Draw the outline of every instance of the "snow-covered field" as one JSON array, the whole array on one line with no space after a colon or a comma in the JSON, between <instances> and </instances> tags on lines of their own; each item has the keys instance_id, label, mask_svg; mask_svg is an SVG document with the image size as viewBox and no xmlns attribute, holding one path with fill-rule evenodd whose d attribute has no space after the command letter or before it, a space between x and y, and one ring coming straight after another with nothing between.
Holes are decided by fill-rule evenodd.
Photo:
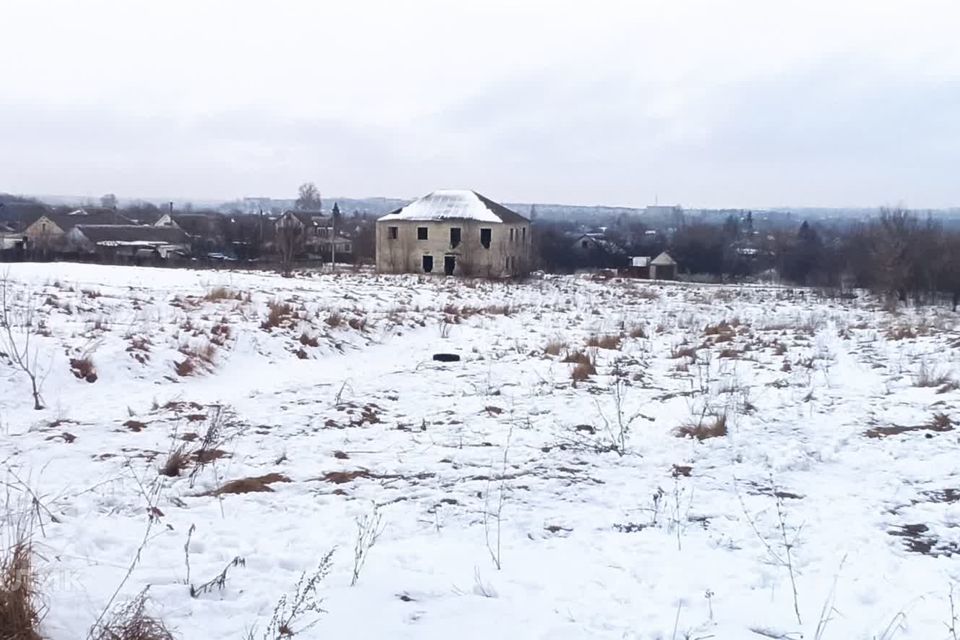
<instances>
[{"instance_id":1,"label":"snow-covered field","mask_svg":"<svg viewBox=\"0 0 960 640\"><path fill-rule=\"evenodd\" d=\"M271 638L271 618L284 595L289 614L301 574L311 576L331 549L333 564L316 589L323 610L294 616L289 629L301 638L697 638L950 639L960 626L960 431L960 330L957 315L933 309L890 312L874 299L821 299L813 291L767 287L721 287L550 276L520 284L363 274L298 276L53 264L10 265L7 289L16 318L31 299L45 410L34 411L28 378L8 363L0 363L0 456L6 496L5 538L12 520L30 521L47 611L42 629L50 640L81 638L112 599L119 604L148 587L148 609L184 639ZM580 351L589 377L575 382L567 355ZM458 353L460 362L435 362L434 353ZM711 438L681 437L683 426Z\"/></svg>"}]
</instances>

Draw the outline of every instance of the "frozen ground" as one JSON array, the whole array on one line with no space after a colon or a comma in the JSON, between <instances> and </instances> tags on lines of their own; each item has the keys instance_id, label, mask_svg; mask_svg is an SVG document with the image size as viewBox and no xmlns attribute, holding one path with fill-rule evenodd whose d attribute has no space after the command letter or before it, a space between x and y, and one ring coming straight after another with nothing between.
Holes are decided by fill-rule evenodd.
<instances>
[{"instance_id":1,"label":"frozen ground","mask_svg":"<svg viewBox=\"0 0 960 640\"><path fill-rule=\"evenodd\" d=\"M6 488L6 522L31 520L47 608L45 637L62 640L82 637L119 588L118 603L149 587L149 608L183 638L264 638L277 603L334 548L331 571L318 586L324 613L305 612L290 625L299 638L700 638L947 639L956 637L960 575L960 486L958 452L960 334L956 315L934 310L890 313L873 299L827 300L805 290L651 284L558 276L517 284L345 274L284 279L271 274L20 264L9 267L8 293L16 316L32 298L46 410L34 411L27 377L0 363L0 457ZM352 586L359 521L379 532ZM568 355L581 349L598 372L574 384ZM725 416L727 434L701 439L677 436L678 427L715 427ZM178 450L186 458L176 477L159 473ZM434 362L437 352L460 354L460 362ZM229 566L225 580L195 592Z\"/></svg>"}]
</instances>

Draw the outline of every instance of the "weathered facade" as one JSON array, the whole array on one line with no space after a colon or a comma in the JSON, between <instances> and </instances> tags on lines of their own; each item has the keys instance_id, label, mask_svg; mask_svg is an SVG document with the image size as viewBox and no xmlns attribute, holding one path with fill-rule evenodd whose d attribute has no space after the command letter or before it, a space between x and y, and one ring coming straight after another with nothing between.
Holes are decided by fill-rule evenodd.
<instances>
[{"instance_id":1,"label":"weathered facade","mask_svg":"<svg viewBox=\"0 0 960 640\"><path fill-rule=\"evenodd\" d=\"M376 260L378 271L385 273L425 273L487 277L507 277L525 274L531 269L532 239L529 219L472 191L462 190L441 190L432 193L379 219L376 226Z\"/></svg>"}]
</instances>

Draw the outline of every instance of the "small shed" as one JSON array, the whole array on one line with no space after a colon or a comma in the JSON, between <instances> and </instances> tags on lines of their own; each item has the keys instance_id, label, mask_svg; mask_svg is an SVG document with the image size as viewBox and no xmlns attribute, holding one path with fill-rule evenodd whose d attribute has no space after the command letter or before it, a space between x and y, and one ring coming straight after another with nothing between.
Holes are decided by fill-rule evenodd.
<instances>
[{"instance_id":1,"label":"small shed","mask_svg":"<svg viewBox=\"0 0 960 640\"><path fill-rule=\"evenodd\" d=\"M649 262L649 276L652 279L669 280L675 280L677 276L677 263L667 252L663 252Z\"/></svg>"}]
</instances>

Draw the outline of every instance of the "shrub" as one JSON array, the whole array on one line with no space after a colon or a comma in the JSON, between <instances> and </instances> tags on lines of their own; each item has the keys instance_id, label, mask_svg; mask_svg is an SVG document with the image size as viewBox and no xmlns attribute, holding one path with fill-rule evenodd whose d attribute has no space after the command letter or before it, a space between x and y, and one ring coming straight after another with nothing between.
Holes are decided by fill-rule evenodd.
<instances>
[{"instance_id":1,"label":"shrub","mask_svg":"<svg viewBox=\"0 0 960 640\"><path fill-rule=\"evenodd\" d=\"M38 583L34 572L32 547L26 536L20 536L13 546L0 561L0 635L6 640L42 640L38 630L43 615L37 591Z\"/></svg>"},{"instance_id":2,"label":"shrub","mask_svg":"<svg viewBox=\"0 0 960 640\"><path fill-rule=\"evenodd\" d=\"M354 317L348 320L348 325L353 329L357 331L364 331L366 324L366 317Z\"/></svg>"},{"instance_id":3,"label":"shrub","mask_svg":"<svg viewBox=\"0 0 960 640\"><path fill-rule=\"evenodd\" d=\"M639 338L643 339L647 338L646 332L643 326L637 325L630 329L628 333L629 337L634 338Z\"/></svg>"},{"instance_id":4,"label":"shrub","mask_svg":"<svg viewBox=\"0 0 960 640\"><path fill-rule=\"evenodd\" d=\"M726 436L728 432L727 427L727 418L725 414L710 417L706 420L702 419L695 424L692 423L680 426L675 430L675 434L679 437L690 437L695 438L700 441L711 438Z\"/></svg>"},{"instance_id":5,"label":"shrub","mask_svg":"<svg viewBox=\"0 0 960 640\"><path fill-rule=\"evenodd\" d=\"M339 312L336 311L329 313L325 320L325 323L332 328L336 328L343 325L345 320L343 314Z\"/></svg>"}]
</instances>

